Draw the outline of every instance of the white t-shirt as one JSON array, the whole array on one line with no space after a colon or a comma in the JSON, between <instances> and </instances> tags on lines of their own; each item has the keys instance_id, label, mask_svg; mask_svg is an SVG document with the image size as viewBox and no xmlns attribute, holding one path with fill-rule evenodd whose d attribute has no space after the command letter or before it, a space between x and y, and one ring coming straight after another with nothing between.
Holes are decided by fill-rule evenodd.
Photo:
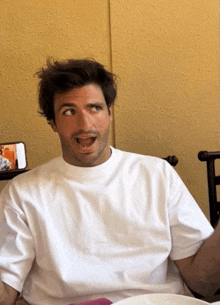
<instances>
[{"instance_id":1,"label":"white t-shirt","mask_svg":"<svg viewBox=\"0 0 220 305\"><path fill-rule=\"evenodd\" d=\"M112 155L106 162L98 166L89 168L77 167L68 164L60 157L13 179L1 193L0 204L5 203L5 224L1 227L0 272L2 281L22 292L24 297L29 304L67 305L74 302L81 302L102 297L107 298L114 302L135 295L156 292L183 293L183 283L171 260L181 259L195 254L203 241L212 234L213 229L173 168L165 161L158 158L133 154L112 148Z\"/></svg>"}]
</instances>

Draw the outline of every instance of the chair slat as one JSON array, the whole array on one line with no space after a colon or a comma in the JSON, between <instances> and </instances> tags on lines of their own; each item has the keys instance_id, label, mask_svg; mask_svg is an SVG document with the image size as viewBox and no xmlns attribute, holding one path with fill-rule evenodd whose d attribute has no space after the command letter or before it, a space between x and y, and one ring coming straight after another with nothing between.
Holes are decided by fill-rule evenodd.
<instances>
[{"instance_id":1,"label":"chair slat","mask_svg":"<svg viewBox=\"0 0 220 305\"><path fill-rule=\"evenodd\" d=\"M200 151L198 154L198 158L200 161L204 161L206 162L207 170L208 193L209 198L209 202L210 220L212 226L214 227L216 226L219 219L220 211L220 202L217 201L217 191L216 186L220 184L220 176L215 174L215 161L216 159L220 159L220 151L211 152L205 151Z\"/></svg>"}]
</instances>

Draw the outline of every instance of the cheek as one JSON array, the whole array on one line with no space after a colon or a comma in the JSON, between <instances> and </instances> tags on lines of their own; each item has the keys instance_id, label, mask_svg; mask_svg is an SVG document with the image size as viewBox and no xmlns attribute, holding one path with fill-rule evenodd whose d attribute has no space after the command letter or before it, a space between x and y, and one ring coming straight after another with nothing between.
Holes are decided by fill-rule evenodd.
<instances>
[{"instance_id":1,"label":"cheek","mask_svg":"<svg viewBox=\"0 0 220 305\"><path fill-rule=\"evenodd\" d=\"M96 125L96 126L99 132L103 134L103 133L107 133L105 132L110 128L110 124L109 120L103 120L99 121Z\"/></svg>"},{"instance_id":2,"label":"cheek","mask_svg":"<svg viewBox=\"0 0 220 305\"><path fill-rule=\"evenodd\" d=\"M72 121L74 120L67 119L62 121L59 121L57 125L58 125L58 128L60 132L61 133L65 135L71 134L77 127L75 126L76 124Z\"/></svg>"}]
</instances>

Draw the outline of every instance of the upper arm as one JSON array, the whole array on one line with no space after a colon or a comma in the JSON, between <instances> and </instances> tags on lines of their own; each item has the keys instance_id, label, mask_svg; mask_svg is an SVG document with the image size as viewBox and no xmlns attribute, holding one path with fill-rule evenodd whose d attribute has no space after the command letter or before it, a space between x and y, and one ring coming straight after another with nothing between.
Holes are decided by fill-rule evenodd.
<instances>
[{"instance_id":1,"label":"upper arm","mask_svg":"<svg viewBox=\"0 0 220 305\"><path fill-rule=\"evenodd\" d=\"M0 281L0 305L12 305L14 304L16 299L18 295L18 291L13 288L10 286Z\"/></svg>"}]
</instances>

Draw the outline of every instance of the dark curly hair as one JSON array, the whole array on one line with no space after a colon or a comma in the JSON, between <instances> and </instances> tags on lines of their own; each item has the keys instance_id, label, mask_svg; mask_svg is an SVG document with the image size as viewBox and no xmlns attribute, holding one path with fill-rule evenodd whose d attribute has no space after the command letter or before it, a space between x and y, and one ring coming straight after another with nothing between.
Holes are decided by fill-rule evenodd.
<instances>
[{"instance_id":1,"label":"dark curly hair","mask_svg":"<svg viewBox=\"0 0 220 305\"><path fill-rule=\"evenodd\" d=\"M71 59L64 61L54 61L51 59L47 59L47 67L40 70L35 74L40 78L39 87L39 113L45 117L46 117L48 121L53 120L55 121L54 106L54 98L55 94L59 93L64 93L69 91L75 88L79 88L92 83L96 84L100 86L102 90L108 109L113 105L117 94L115 81L116 77L114 74L106 70L103 65L97 62L93 59Z\"/></svg>"}]
</instances>

